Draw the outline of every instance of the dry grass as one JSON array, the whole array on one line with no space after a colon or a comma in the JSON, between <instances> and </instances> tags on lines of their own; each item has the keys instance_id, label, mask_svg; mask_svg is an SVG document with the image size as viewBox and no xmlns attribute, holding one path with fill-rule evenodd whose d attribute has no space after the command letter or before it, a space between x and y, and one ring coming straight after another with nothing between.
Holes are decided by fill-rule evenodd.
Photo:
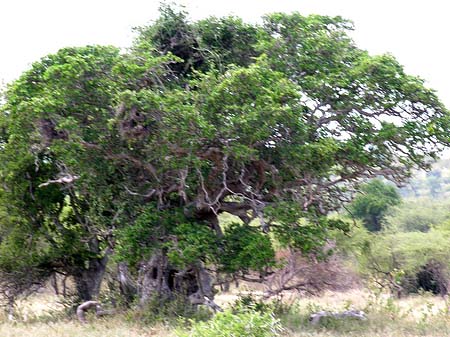
<instances>
[{"instance_id":1,"label":"dry grass","mask_svg":"<svg viewBox=\"0 0 450 337\"><path fill-rule=\"evenodd\" d=\"M127 321L121 318L116 317L105 320L95 320L92 324L82 325L75 321L64 321L48 323L35 322L33 323L6 323L0 324L0 336L5 337L83 337L150 337L167 337L172 336L171 332L166 328L161 326L149 327L144 327Z\"/></svg>"},{"instance_id":2,"label":"dry grass","mask_svg":"<svg viewBox=\"0 0 450 337\"><path fill-rule=\"evenodd\" d=\"M283 319L285 325L289 327L287 336L292 337L345 337L395 337L413 337L417 336L436 337L450 336L450 317L448 309L448 303L445 299L427 294L412 296L399 300L393 299L386 295L375 296L367 291L359 290L354 290L342 293L329 292L320 297L315 297L303 299L297 302L296 312L298 317L289 313ZM341 311L347 309L355 309L364 310L368 316L368 321L349 320L345 321L330 321L318 327L314 327L309 324L306 313L319 310ZM297 318L303 315L303 319Z\"/></svg>"},{"instance_id":3,"label":"dry grass","mask_svg":"<svg viewBox=\"0 0 450 337\"><path fill-rule=\"evenodd\" d=\"M37 294L18 303L17 315L19 318L14 322L8 322L5 315L0 315L0 336L3 337L150 337L172 337L173 335L169 328L162 325L146 326L132 320L124 314L119 314L109 317L101 318L89 317L89 324L82 324L77 321L75 317L72 319L62 312L64 306L59 302L59 298L48 292Z\"/></svg>"},{"instance_id":4,"label":"dry grass","mask_svg":"<svg viewBox=\"0 0 450 337\"><path fill-rule=\"evenodd\" d=\"M437 332L436 334L432 333L431 334L426 332L422 333L420 332L416 334L416 333L408 331L402 331L386 329L381 330L362 332L352 332L338 333L334 331L328 331L306 332L302 332L298 334L290 334L285 337L441 337L450 336L450 332Z\"/></svg>"},{"instance_id":5,"label":"dry grass","mask_svg":"<svg viewBox=\"0 0 450 337\"><path fill-rule=\"evenodd\" d=\"M448 304L444 299L425 294L414 296L399 300L393 300L384 295L374 296L367 291L361 290L354 290L343 293L335 292L328 292L319 297L297 298L286 296L285 303L292 303L291 311L280 315L286 329L285 336L294 337L370 337L413 337L417 336L434 337L450 336L450 316L447 309ZM54 312L62 307L55 302L55 297L49 294L39 294L21 304L20 316L21 320L17 322L7 322L5 318L0 317L0 337L73 337L77 336L96 337L135 337L160 336L175 337L174 331L164 325L146 326L124 314L120 314L103 319L90 318L90 324L82 325L74 319L71 320ZM308 317L311 312L321 310L341 311L349 308L364 309L368 314L369 319L364 322L351 320L345 321L329 321L317 327L309 325ZM218 295L218 302L224 305L232 302L237 298L236 294Z\"/></svg>"}]
</instances>

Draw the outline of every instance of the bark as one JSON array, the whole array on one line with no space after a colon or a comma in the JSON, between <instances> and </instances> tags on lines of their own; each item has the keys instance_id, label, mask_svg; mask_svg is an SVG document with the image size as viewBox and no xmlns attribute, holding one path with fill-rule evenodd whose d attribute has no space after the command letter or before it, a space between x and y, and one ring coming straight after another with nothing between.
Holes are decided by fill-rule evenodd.
<instances>
[{"instance_id":1,"label":"bark","mask_svg":"<svg viewBox=\"0 0 450 337\"><path fill-rule=\"evenodd\" d=\"M169 277L170 271L168 267L168 262L167 257L162 251L156 253L145 263L143 263L140 269L138 294L140 299L140 304L144 305L149 302L150 299L156 296L162 298L170 296L171 292L169 282Z\"/></svg>"},{"instance_id":2,"label":"bark","mask_svg":"<svg viewBox=\"0 0 450 337\"><path fill-rule=\"evenodd\" d=\"M89 262L87 268L78 268L74 270L73 275L77 291L79 298L83 301L89 301L95 298L99 295L101 285L105 272L107 263L109 258L110 253L109 249L102 258L92 259Z\"/></svg>"},{"instance_id":3,"label":"bark","mask_svg":"<svg viewBox=\"0 0 450 337\"><path fill-rule=\"evenodd\" d=\"M7 309L7 316L9 321L14 321L15 307L15 299L14 297L10 297L8 298Z\"/></svg>"},{"instance_id":4,"label":"bark","mask_svg":"<svg viewBox=\"0 0 450 337\"><path fill-rule=\"evenodd\" d=\"M62 280L62 294L65 299L67 296L67 280L68 276L66 275L65 274Z\"/></svg>"},{"instance_id":5,"label":"bark","mask_svg":"<svg viewBox=\"0 0 450 337\"><path fill-rule=\"evenodd\" d=\"M216 312L223 312L224 310L212 300L206 297L205 296L205 300L203 304L204 304L212 309Z\"/></svg>"},{"instance_id":6,"label":"bark","mask_svg":"<svg viewBox=\"0 0 450 337\"><path fill-rule=\"evenodd\" d=\"M145 306L151 298L166 299L170 299L175 296L182 297L193 305L213 303L214 293L212 285L213 280L200 261L194 265L189 266L184 269L179 268L170 264L166 252L162 249L155 252L148 261L142 264L139 271L138 288L138 294L141 306ZM223 236L218 220L217 214L209 208L200 208L195 211L195 217L200 220L207 222L219 237ZM212 304L213 309L218 310L216 305Z\"/></svg>"},{"instance_id":7,"label":"bark","mask_svg":"<svg viewBox=\"0 0 450 337\"><path fill-rule=\"evenodd\" d=\"M125 300L125 303L128 305L132 303L134 299L137 294L137 289L135 283L132 279L128 269L128 265L121 261L118 265L118 276L119 286L121 294Z\"/></svg>"},{"instance_id":8,"label":"bark","mask_svg":"<svg viewBox=\"0 0 450 337\"><path fill-rule=\"evenodd\" d=\"M56 273L54 273L51 278L50 281L51 285L55 292L55 295L60 295L58 283L57 277Z\"/></svg>"},{"instance_id":9,"label":"bark","mask_svg":"<svg viewBox=\"0 0 450 337\"><path fill-rule=\"evenodd\" d=\"M88 322L87 321L85 316L87 311L91 309L95 309L96 316L99 317L112 314L115 312L112 310L103 310L99 302L95 301L87 301L78 306L76 312L78 318L80 322L84 324Z\"/></svg>"},{"instance_id":10,"label":"bark","mask_svg":"<svg viewBox=\"0 0 450 337\"><path fill-rule=\"evenodd\" d=\"M194 305L209 303L213 301L214 295L211 277L202 265L198 265L182 270L176 268L169 263L163 251L156 253L144 264L140 267L139 286L138 293L141 305L144 306L151 298L169 299L175 296L181 296Z\"/></svg>"},{"instance_id":11,"label":"bark","mask_svg":"<svg viewBox=\"0 0 450 337\"><path fill-rule=\"evenodd\" d=\"M197 291L188 295L189 299L192 304L201 304L205 303L205 297L212 300L214 296L212 285L212 280L210 276L202 266L198 266L193 269L195 276L195 282L197 283L198 287Z\"/></svg>"},{"instance_id":12,"label":"bark","mask_svg":"<svg viewBox=\"0 0 450 337\"><path fill-rule=\"evenodd\" d=\"M78 306L76 312L78 318L81 323L87 323L87 321L85 315L88 310L92 308L94 308L96 311L99 306L99 303L96 301L87 301Z\"/></svg>"}]
</instances>

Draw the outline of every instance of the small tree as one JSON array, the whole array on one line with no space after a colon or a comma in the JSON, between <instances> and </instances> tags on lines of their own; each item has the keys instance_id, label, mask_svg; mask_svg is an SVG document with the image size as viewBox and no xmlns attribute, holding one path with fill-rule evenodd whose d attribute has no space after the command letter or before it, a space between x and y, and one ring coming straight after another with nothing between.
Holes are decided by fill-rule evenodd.
<instances>
[{"instance_id":1,"label":"small tree","mask_svg":"<svg viewBox=\"0 0 450 337\"><path fill-rule=\"evenodd\" d=\"M400 204L401 199L400 195L395 187L386 183L379 179L375 179L361 187L361 192L353 201L350 208L352 215L362 220L364 225L368 230L373 232L381 230L383 221L390 207Z\"/></svg>"}]
</instances>

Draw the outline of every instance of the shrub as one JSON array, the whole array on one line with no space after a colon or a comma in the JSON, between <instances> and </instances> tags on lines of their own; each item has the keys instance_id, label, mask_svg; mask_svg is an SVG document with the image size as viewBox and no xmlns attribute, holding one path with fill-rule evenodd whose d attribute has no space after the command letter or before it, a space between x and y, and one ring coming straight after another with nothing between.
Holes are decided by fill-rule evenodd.
<instances>
[{"instance_id":1,"label":"shrub","mask_svg":"<svg viewBox=\"0 0 450 337\"><path fill-rule=\"evenodd\" d=\"M426 291L432 292L434 294L446 295L448 291L448 285L449 281L448 273L443 263L437 261L431 260L417 272L416 276L417 280L417 287Z\"/></svg>"},{"instance_id":2,"label":"shrub","mask_svg":"<svg viewBox=\"0 0 450 337\"><path fill-rule=\"evenodd\" d=\"M211 320L204 322L192 322L192 327L190 331L178 331L177 334L180 337L228 337L232 336L247 337L271 337L278 336L283 329L279 320L270 312L262 312L247 308L239 311L227 310L224 312L216 314Z\"/></svg>"}]
</instances>

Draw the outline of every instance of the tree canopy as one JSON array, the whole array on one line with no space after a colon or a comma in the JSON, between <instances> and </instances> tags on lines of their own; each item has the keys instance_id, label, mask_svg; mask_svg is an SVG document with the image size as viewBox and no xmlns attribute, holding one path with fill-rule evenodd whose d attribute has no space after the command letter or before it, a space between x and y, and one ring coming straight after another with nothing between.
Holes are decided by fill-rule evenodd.
<instances>
[{"instance_id":1,"label":"tree canopy","mask_svg":"<svg viewBox=\"0 0 450 337\"><path fill-rule=\"evenodd\" d=\"M326 217L349 201L358 185L366 179L380 176L400 184L408 178L413 168L427 168L448 140L448 113L433 91L424 86L423 80L405 73L402 66L390 55L372 56L357 47L348 35L352 23L339 17L277 13L265 16L262 25L247 24L235 17L211 18L192 23L183 11L163 6L159 19L140 30L132 48L123 54L113 47L92 46L63 49L38 61L8 88L2 109L0 158L1 208L8 216L2 223L1 249L9 249L12 241L44 260L33 265L37 270L58 271L74 276L80 294L87 300L97 294L108 256L115 251L119 261L136 262L143 275L141 297L183 291L192 299L213 295L211 286L223 274L233 277L248 278L256 272L263 278L274 265L274 241L310 253L325 243L328 228L346 228L344 223ZM240 220L225 227L217 218L223 211L235 215Z\"/></svg>"},{"instance_id":2,"label":"tree canopy","mask_svg":"<svg viewBox=\"0 0 450 337\"><path fill-rule=\"evenodd\" d=\"M352 215L362 220L365 227L370 231L380 231L383 227L383 222L390 208L401 203L401 198L399 193L394 186L389 185L378 179L374 179L361 187L361 193L355 197L350 206Z\"/></svg>"}]
</instances>

